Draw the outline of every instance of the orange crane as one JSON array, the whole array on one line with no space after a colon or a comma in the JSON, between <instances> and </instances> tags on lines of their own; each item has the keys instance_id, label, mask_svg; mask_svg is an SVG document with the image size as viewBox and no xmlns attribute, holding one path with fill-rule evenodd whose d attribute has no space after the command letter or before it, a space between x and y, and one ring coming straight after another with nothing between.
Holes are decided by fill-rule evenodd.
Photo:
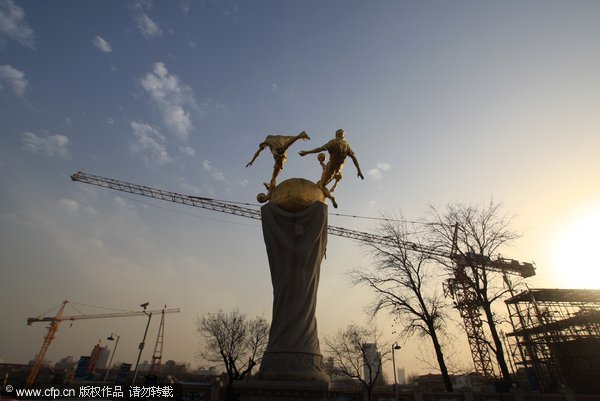
<instances>
[{"instance_id":1,"label":"orange crane","mask_svg":"<svg viewBox=\"0 0 600 401\"><path fill-rule=\"evenodd\" d=\"M109 318L136 316L143 315L146 313L180 313L180 308L170 309L166 309L150 311L131 311L100 314L83 314L79 315L63 316L65 308L69 301L65 300L61 305L56 315L48 317L32 317L27 319L27 325L37 322L50 322L42 347L36 358L26 381L26 387L30 388L34 384L46 353L58 330L60 323L64 321L72 321L86 319Z\"/></svg>"},{"instance_id":2,"label":"orange crane","mask_svg":"<svg viewBox=\"0 0 600 401\"><path fill-rule=\"evenodd\" d=\"M449 254L438 249L407 241L402 242L411 250L425 254L445 258L450 258L455 264L456 268L453 277L447 280L445 284L445 292L452 297L464 321L476 371L488 376L493 375L492 365L481 319L480 306L467 282L465 267L483 268L489 271L502 274L506 279L508 274L516 275L526 278L535 275L535 269L532 263L522 263L516 260L499 257L494 259L471 252L460 252L456 243L456 233L459 227L455 225L455 235L451 250ZM85 183L100 187L147 197L206 209L253 219L260 220L261 216L260 210L244 207L230 203L209 198L186 195L132 183L90 174L80 171L70 176L73 181ZM328 234L352 239L362 242L393 246L396 242L394 238L328 225Z\"/></svg>"}]
</instances>

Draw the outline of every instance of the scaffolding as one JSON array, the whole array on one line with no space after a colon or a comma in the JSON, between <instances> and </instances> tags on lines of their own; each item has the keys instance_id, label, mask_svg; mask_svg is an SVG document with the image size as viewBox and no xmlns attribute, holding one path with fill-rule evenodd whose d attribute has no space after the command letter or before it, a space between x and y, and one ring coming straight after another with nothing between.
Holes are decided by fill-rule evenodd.
<instances>
[{"instance_id":1,"label":"scaffolding","mask_svg":"<svg viewBox=\"0 0 600 401\"><path fill-rule=\"evenodd\" d=\"M564 289L530 289L505 300L514 332L507 334L515 339L515 365L525 373L533 390L544 392L554 392L566 387L574 391L584 393L600 393L600 312L600 290Z\"/></svg>"}]
</instances>

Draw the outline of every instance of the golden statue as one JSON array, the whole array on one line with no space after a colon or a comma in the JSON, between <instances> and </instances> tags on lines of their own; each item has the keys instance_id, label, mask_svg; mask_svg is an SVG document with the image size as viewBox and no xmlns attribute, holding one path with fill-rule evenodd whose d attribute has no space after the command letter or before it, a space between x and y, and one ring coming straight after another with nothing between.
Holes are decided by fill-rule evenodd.
<instances>
[{"instance_id":1,"label":"golden statue","mask_svg":"<svg viewBox=\"0 0 600 401\"><path fill-rule=\"evenodd\" d=\"M332 194L342 177L341 173L346 157L350 157L356 167L358 177L364 179L357 159L353 151L345 140L345 133L343 129L339 129L335 133L336 137L320 147L310 150L299 152L300 156L304 156L308 154L317 153L325 151L329 152L329 159L325 165L324 161L325 155L321 153L318 157L323 169L321 178L317 183L323 192L324 196L330 199L334 207L337 208L337 204ZM330 190L326 187L332 180L336 181Z\"/></svg>"},{"instance_id":2,"label":"golden statue","mask_svg":"<svg viewBox=\"0 0 600 401\"><path fill-rule=\"evenodd\" d=\"M273 135L268 135L264 141L258 145L259 147L252 159L246 166L247 167L251 166L262 150L267 147L270 149L274 159L274 168L271 180L269 184L265 183L264 184L269 193L276 187L276 178L282 170L285 164L287 158L286 153L287 149L296 141L300 139L305 140L310 140L310 138L306 132L302 131L301 133L295 136ZM269 195L267 194L267 200Z\"/></svg>"}]
</instances>

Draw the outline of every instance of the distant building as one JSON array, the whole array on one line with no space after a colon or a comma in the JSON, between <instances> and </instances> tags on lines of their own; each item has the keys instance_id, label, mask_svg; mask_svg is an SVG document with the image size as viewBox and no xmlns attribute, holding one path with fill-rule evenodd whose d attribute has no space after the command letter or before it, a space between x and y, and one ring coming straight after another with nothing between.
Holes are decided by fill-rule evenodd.
<instances>
[{"instance_id":1,"label":"distant building","mask_svg":"<svg viewBox=\"0 0 600 401\"><path fill-rule=\"evenodd\" d=\"M396 376L397 380L397 383L400 385L405 385L406 383L405 369L403 368L397 368Z\"/></svg>"},{"instance_id":2,"label":"distant building","mask_svg":"<svg viewBox=\"0 0 600 401\"><path fill-rule=\"evenodd\" d=\"M208 367L198 367L196 371L197 376L208 377L214 377L219 376L220 372L221 371L218 371L216 366L212 366Z\"/></svg>"},{"instance_id":3,"label":"distant building","mask_svg":"<svg viewBox=\"0 0 600 401\"><path fill-rule=\"evenodd\" d=\"M54 369L69 370L74 370L77 364L77 363L72 356L68 356L61 359L54 365Z\"/></svg>"},{"instance_id":4,"label":"distant building","mask_svg":"<svg viewBox=\"0 0 600 401\"><path fill-rule=\"evenodd\" d=\"M143 362L138 365L138 372L149 372L150 368L150 363L146 360L143 361Z\"/></svg>"},{"instance_id":5,"label":"distant building","mask_svg":"<svg viewBox=\"0 0 600 401\"><path fill-rule=\"evenodd\" d=\"M369 377L373 378L377 377L376 383L383 384L384 380L382 371L381 354L378 350L376 343L363 343L363 350L364 356L363 377L366 382L373 381Z\"/></svg>"},{"instance_id":6,"label":"distant building","mask_svg":"<svg viewBox=\"0 0 600 401\"><path fill-rule=\"evenodd\" d=\"M94 347L91 353L91 357L89 369L90 373L96 371L94 370L101 369L99 370L105 369L108 358L110 353L107 347L108 346L102 347L98 344L94 346Z\"/></svg>"},{"instance_id":7,"label":"distant building","mask_svg":"<svg viewBox=\"0 0 600 401\"><path fill-rule=\"evenodd\" d=\"M110 353L110 349L109 351L108 346L103 346L105 347L100 347L99 352L98 358L95 367L97 369L103 369L107 368L107 364L109 359Z\"/></svg>"}]
</instances>

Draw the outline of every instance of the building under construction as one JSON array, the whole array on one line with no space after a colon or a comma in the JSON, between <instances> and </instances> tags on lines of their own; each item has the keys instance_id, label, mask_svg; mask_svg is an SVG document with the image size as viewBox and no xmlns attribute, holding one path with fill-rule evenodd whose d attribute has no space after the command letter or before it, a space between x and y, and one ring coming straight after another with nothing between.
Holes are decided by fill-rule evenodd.
<instances>
[{"instance_id":1,"label":"building under construction","mask_svg":"<svg viewBox=\"0 0 600 401\"><path fill-rule=\"evenodd\" d=\"M543 392L555 392L565 387L579 393L600 393L600 290L562 289L530 289L511 298L506 301L514 331L508 335L514 336L516 348L513 353L516 366L526 374L531 388Z\"/></svg>"}]
</instances>

